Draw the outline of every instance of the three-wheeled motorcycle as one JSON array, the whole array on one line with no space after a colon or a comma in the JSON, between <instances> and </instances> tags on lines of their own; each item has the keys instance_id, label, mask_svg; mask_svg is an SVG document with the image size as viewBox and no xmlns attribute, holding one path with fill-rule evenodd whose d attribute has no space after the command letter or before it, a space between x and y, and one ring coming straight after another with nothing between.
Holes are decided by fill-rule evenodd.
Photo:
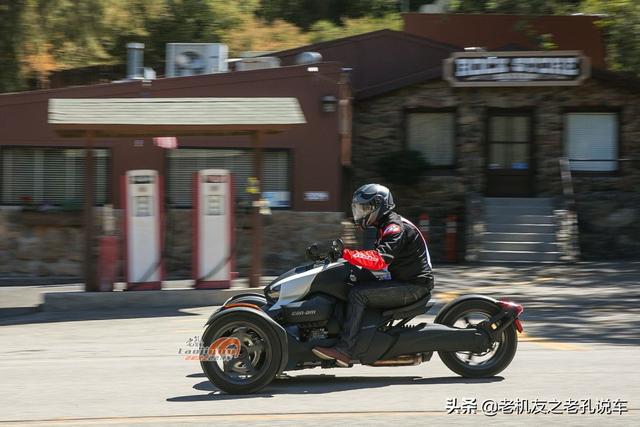
<instances>
[{"instance_id":1,"label":"three-wheeled motorcycle","mask_svg":"<svg viewBox=\"0 0 640 427\"><path fill-rule=\"evenodd\" d=\"M273 280L264 290L264 294L248 293L232 297L208 319L202 339L201 367L210 381L223 391L233 394L251 393L260 390L283 372L317 367L336 368L335 361L320 359L311 352L315 346L330 347L337 343L342 328L349 289L361 282L368 282L379 278L374 272L354 266L328 252L322 253L315 244L306 251L312 262L292 269ZM512 361L517 349L517 332L523 332L519 317L523 310L522 306L481 295L464 295L450 302L440 309L432 323L411 322L417 317L425 314L433 305L428 296L412 304L387 310L366 309L351 364L386 367L415 365L429 361L436 350L446 366L459 375L466 377L489 377L503 371Z\"/></svg>"}]
</instances>

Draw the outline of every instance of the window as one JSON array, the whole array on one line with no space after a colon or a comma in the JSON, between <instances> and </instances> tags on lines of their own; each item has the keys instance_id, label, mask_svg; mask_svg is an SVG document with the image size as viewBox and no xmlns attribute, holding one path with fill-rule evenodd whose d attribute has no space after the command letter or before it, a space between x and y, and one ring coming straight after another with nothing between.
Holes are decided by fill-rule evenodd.
<instances>
[{"instance_id":1,"label":"window","mask_svg":"<svg viewBox=\"0 0 640 427\"><path fill-rule=\"evenodd\" d=\"M251 150L216 149L193 149L185 148L168 151L169 166L168 179L168 195L170 205L178 207L190 207L192 203L192 185L193 173L202 169L217 168L230 170L233 175L235 196L238 200L247 201L251 200L251 195L246 192L248 178L253 175L253 158ZM263 155L263 173L262 192L282 192L289 196L289 175L290 171L289 152L284 150L265 151Z\"/></svg>"},{"instance_id":2,"label":"window","mask_svg":"<svg viewBox=\"0 0 640 427\"><path fill-rule=\"evenodd\" d=\"M454 165L455 149L455 114L448 112L431 112L427 113L419 112L412 112L407 115L407 125L406 125L408 148L421 152L429 165L435 167L450 167Z\"/></svg>"},{"instance_id":3,"label":"window","mask_svg":"<svg viewBox=\"0 0 640 427\"><path fill-rule=\"evenodd\" d=\"M489 158L488 169L511 170L525 170L529 169L529 156L530 118L526 115L495 115L490 118L489 129Z\"/></svg>"},{"instance_id":4,"label":"window","mask_svg":"<svg viewBox=\"0 0 640 427\"><path fill-rule=\"evenodd\" d=\"M576 171L601 172L611 172L617 170L618 144L618 113L567 113L565 117L565 151L571 165L571 170Z\"/></svg>"},{"instance_id":5,"label":"window","mask_svg":"<svg viewBox=\"0 0 640 427\"><path fill-rule=\"evenodd\" d=\"M84 166L84 149L34 148L2 148L1 153L2 171L1 175L2 183L2 204L13 205L23 205L29 201L37 205L48 204L72 207L80 207L83 198ZM110 164L109 160L110 154L108 149L95 149L94 153L95 157L95 186L96 204L103 204L107 202L109 195L109 184L111 177Z\"/></svg>"}]
</instances>

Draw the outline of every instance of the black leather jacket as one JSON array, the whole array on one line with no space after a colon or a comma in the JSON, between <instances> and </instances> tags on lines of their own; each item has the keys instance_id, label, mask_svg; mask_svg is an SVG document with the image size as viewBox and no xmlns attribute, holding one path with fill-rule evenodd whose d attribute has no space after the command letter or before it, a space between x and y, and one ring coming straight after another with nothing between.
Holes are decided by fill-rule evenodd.
<instances>
[{"instance_id":1,"label":"black leather jacket","mask_svg":"<svg viewBox=\"0 0 640 427\"><path fill-rule=\"evenodd\" d=\"M415 225L395 212L391 212L383 217L377 226L378 232L375 250L379 252L384 261L388 264L388 270L393 280L413 283L426 284L433 288L433 279L431 262L427 244L419 230Z\"/></svg>"}]
</instances>

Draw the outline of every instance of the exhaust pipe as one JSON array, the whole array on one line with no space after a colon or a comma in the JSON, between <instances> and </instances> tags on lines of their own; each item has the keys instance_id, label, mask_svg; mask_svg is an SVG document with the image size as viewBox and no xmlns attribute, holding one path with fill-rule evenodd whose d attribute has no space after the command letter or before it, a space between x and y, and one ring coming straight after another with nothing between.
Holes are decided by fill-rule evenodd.
<instances>
[{"instance_id":1,"label":"exhaust pipe","mask_svg":"<svg viewBox=\"0 0 640 427\"><path fill-rule=\"evenodd\" d=\"M490 347L491 343L488 334L482 332L475 328L463 329L454 328L438 324L431 324L418 329L414 329L400 332L396 344L388 351L387 356L394 357L419 352L442 351L465 351L480 352Z\"/></svg>"},{"instance_id":2,"label":"exhaust pipe","mask_svg":"<svg viewBox=\"0 0 640 427\"><path fill-rule=\"evenodd\" d=\"M413 366L418 365L422 363L423 359L421 355L401 355L394 359L390 359L377 361L371 364L367 366L379 367L400 366Z\"/></svg>"}]
</instances>

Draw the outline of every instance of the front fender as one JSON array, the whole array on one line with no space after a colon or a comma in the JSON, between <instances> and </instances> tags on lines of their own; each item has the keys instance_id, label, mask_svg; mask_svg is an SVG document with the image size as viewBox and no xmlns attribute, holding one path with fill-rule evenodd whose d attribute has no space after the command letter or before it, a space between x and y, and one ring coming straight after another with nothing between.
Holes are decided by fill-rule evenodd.
<instances>
[{"instance_id":1,"label":"front fender","mask_svg":"<svg viewBox=\"0 0 640 427\"><path fill-rule=\"evenodd\" d=\"M279 372L282 372L285 368L288 362L288 347L287 334L284 328L276 322L274 320L261 310L244 306L238 306L227 308L223 306L211 315L205 325L206 327L214 321L223 316L233 313L243 313L248 316L260 316L270 324L275 330L282 352L282 357Z\"/></svg>"},{"instance_id":2,"label":"front fender","mask_svg":"<svg viewBox=\"0 0 640 427\"><path fill-rule=\"evenodd\" d=\"M461 296L451 301L444 306L438 313L435 319L434 318L434 323L440 323L445 316L452 308L461 303L470 300L483 300L494 304L499 308L498 301L493 298L484 295L476 294L470 294Z\"/></svg>"},{"instance_id":3,"label":"front fender","mask_svg":"<svg viewBox=\"0 0 640 427\"><path fill-rule=\"evenodd\" d=\"M217 309L212 313L205 324L205 326L209 324L213 321L215 315L224 310L227 310L229 305L236 304L243 304L256 305L261 308L261 305L257 303L256 299L260 299L261 304L263 299L266 304L266 299L263 294L251 293L243 293L229 298Z\"/></svg>"}]
</instances>

